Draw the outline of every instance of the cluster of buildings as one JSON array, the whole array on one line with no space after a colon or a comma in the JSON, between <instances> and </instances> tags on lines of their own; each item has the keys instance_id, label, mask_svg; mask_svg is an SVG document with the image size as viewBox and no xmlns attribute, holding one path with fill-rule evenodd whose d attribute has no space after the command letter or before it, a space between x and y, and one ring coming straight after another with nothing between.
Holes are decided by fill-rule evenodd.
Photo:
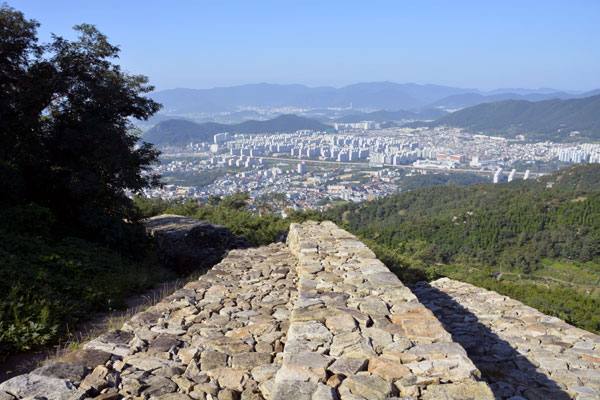
<instances>
[{"instance_id":1,"label":"cluster of buildings","mask_svg":"<svg viewBox=\"0 0 600 400\"><path fill-rule=\"evenodd\" d=\"M580 163L588 162L591 163L600 163L600 144L595 144L585 143L577 146L560 149L558 152L558 159L563 162Z\"/></svg>"},{"instance_id":2,"label":"cluster of buildings","mask_svg":"<svg viewBox=\"0 0 600 400\"><path fill-rule=\"evenodd\" d=\"M373 121L361 121L363 122L349 123L335 123L334 126L335 130L339 132L339 131L360 130L367 130L378 129L380 128L380 124Z\"/></svg>"},{"instance_id":3,"label":"cluster of buildings","mask_svg":"<svg viewBox=\"0 0 600 400\"><path fill-rule=\"evenodd\" d=\"M197 197L201 199L211 195L225 196L240 192L248 192L251 198L259 198L268 193L284 193L286 197L286 208L297 210L310 209L324 210L330 206L331 201L341 200L355 202L365 201L386 196L401 190L394 178L400 172L387 169L376 174L354 167L307 171L306 164L301 162L296 164L273 166L266 165L261 168L239 172L219 179L197 192ZM283 215L286 210L279 210Z\"/></svg>"}]
</instances>

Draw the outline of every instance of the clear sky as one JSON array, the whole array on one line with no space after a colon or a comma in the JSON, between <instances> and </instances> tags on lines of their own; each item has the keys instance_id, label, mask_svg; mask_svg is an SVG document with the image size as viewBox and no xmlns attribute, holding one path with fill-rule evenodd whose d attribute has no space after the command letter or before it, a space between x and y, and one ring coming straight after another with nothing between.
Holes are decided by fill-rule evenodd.
<instances>
[{"instance_id":1,"label":"clear sky","mask_svg":"<svg viewBox=\"0 0 600 400\"><path fill-rule=\"evenodd\" d=\"M485 89L513 87L539 88L548 87L566 90L587 90L600 88L600 0L404 0L386 1L272 0L173 0L169 1L139 0L7 0L8 4L41 23L40 38L47 41L52 33L69 38L73 37L71 26L84 22L94 24L122 49L120 63L127 71L147 75L158 89L181 87L201 88L263 82L276 83L300 83L312 86L341 86L355 82L382 81L428 83Z\"/></svg>"}]
</instances>

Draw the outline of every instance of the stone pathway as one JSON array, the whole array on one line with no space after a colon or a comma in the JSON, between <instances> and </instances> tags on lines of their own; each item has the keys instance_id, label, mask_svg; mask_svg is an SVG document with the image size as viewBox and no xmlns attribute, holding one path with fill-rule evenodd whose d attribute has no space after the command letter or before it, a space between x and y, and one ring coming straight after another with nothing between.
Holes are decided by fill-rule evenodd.
<instances>
[{"instance_id":1,"label":"stone pathway","mask_svg":"<svg viewBox=\"0 0 600 400\"><path fill-rule=\"evenodd\" d=\"M413 289L416 295L441 321L457 342L461 344L489 383L497 399L511 399L516 400L524 398L533 400L566 399L588 400L600 398L600 336L574 327L557 318L548 316L511 298L464 283L444 278L428 284L420 283Z\"/></svg>"}]
</instances>

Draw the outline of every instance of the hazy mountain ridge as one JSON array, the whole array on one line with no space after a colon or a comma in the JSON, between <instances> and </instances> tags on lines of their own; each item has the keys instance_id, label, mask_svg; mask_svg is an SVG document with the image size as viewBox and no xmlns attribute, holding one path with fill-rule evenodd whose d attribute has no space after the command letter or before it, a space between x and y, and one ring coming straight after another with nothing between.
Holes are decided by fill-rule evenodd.
<instances>
[{"instance_id":1,"label":"hazy mountain ridge","mask_svg":"<svg viewBox=\"0 0 600 400\"><path fill-rule=\"evenodd\" d=\"M327 87L310 87L296 84L284 85L262 83L209 89L188 89L182 88L165 90L152 93L150 97L164 105L163 112L174 113L233 111L239 107L302 107L306 108L351 107L362 109L385 109L389 110L408 109L417 109L444 97L464 93L479 92L475 89L464 89L438 85L420 85L412 83L402 84L390 82L370 82L353 84L341 88Z\"/></svg>"},{"instance_id":2,"label":"hazy mountain ridge","mask_svg":"<svg viewBox=\"0 0 600 400\"><path fill-rule=\"evenodd\" d=\"M294 115L289 114L279 116L273 119L264 121L250 120L236 124L223 124L212 122L208 122L200 124L182 119L172 119L160 122L143 134L143 140L158 145L164 144L177 145L183 145L192 142L209 142L213 140L213 135L223 132L256 134L261 133L294 132L298 130L305 130L324 131L332 128L315 120Z\"/></svg>"},{"instance_id":3,"label":"hazy mountain ridge","mask_svg":"<svg viewBox=\"0 0 600 400\"><path fill-rule=\"evenodd\" d=\"M532 92L526 93L524 89L516 89L522 93L508 92L504 92L494 91L494 93L486 95L479 93L466 93L448 96L428 105L429 108L460 109L474 106L480 104L508 100L523 100L532 102L556 99L560 99L564 100L589 97L600 94L600 89L594 90L580 94L574 94L561 91L554 91Z\"/></svg>"}]
</instances>

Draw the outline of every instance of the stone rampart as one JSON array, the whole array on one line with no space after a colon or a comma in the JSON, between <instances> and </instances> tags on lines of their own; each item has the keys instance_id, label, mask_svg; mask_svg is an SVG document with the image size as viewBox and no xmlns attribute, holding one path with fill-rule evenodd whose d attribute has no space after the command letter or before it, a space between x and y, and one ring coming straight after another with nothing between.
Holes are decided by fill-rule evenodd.
<instances>
[{"instance_id":1,"label":"stone rampart","mask_svg":"<svg viewBox=\"0 0 600 400\"><path fill-rule=\"evenodd\" d=\"M120 330L108 332L57 362L49 363L29 374L18 376L0 385L0 400L25 399L72 399L247 400L274 399L281 400L460 399L597 399L600 338L491 292L449 280L419 285L411 291L358 239L330 222L291 225L286 243L233 251L204 275L128 321Z\"/></svg>"}]
</instances>

